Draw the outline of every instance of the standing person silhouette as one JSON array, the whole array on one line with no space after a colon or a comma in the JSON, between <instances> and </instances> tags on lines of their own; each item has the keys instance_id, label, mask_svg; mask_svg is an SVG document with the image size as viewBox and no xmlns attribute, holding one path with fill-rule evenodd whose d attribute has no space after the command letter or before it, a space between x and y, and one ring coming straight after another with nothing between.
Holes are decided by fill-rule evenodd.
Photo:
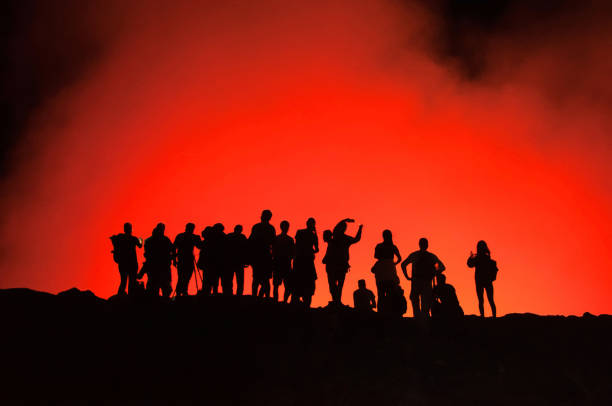
<instances>
[{"instance_id":1,"label":"standing person silhouette","mask_svg":"<svg viewBox=\"0 0 612 406\"><path fill-rule=\"evenodd\" d=\"M390 230L384 230L382 234L383 241L376 246L374 256L377 261L372 270L375 274L378 294L379 312L385 312L384 308L391 303L391 296L394 291L394 287L399 284L399 279L397 275L396 267L402 260L400 253L397 247L393 242L392 234Z\"/></svg>"},{"instance_id":2,"label":"standing person silhouette","mask_svg":"<svg viewBox=\"0 0 612 406\"><path fill-rule=\"evenodd\" d=\"M332 299L332 304L341 305L342 290L346 274L349 270L349 250L350 246L360 241L362 233L363 225L360 225L357 234L353 237L345 234L347 227L347 223L354 223L353 219L347 218L339 222L334 228L330 239L325 257L326 270L328 279L329 288Z\"/></svg>"},{"instance_id":3,"label":"standing person silhouette","mask_svg":"<svg viewBox=\"0 0 612 406\"><path fill-rule=\"evenodd\" d=\"M427 250L428 246L428 240L422 237L419 241L419 250L411 253L401 264L402 271L407 280L411 280L411 286L410 299L412 304L414 317L429 317L430 310L432 302L433 280L435 276L445 270L444 264L439 260L437 256ZM412 264L412 277L408 277L406 268L408 264Z\"/></svg>"},{"instance_id":4,"label":"standing person silhouette","mask_svg":"<svg viewBox=\"0 0 612 406\"><path fill-rule=\"evenodd\" d=\"M194 247L201 248L202 246L202 242L199 236L194 234L195 226L193 223L187 223L184 232L177 235L174 242L175 256L174 262L177 269L178 278L176 288L176 296L184 296L188 294L188 288L190 280L195 268L195 264Z\"/></svg>"},{"instance_id":5,"label":"standing person silhouette","mask_svg":"<svg viewBox=\"0 0 612 406\"><path fill-rule=\"evenodd\" d=\"M290 292L290 283L287 282L292 268L292 261L295 255L295 243L293 238L287 234L290 226L289 222L285 220L280 223L281 232L275 239L272 248L272 252L274 265L273 272L273 298L278 302L279 290L279 286L284 283L284 302L287 302Z\"/></svg>"},{"instance_id":6,"label":"standing person silhouette","mask_svg":"<svg viewBox=\"0 0 612 406\"><path fill-rule=\"evenodd\" d=\"M311 217L307 221L305 229L298 230L295 237L295 254L293 272L291 276L291 303L302 301L306 307L310 307L311 303L316 287L316 282L317 276L314 262L316 253L319 253L318 239L315 219Z\"/></svg>"},{"instance_id":7,"label":"standing person silhouette","mask_svg":"<svg viewBox=\"0 0 612 406\"><path fill-rule=\"evenodd\" d=\"M486 291L488 301L492 311L492 316L496 318L496 306L494 300L494 295L493 282L496 278L497 270L497 264L491 257L490 251L485 241L482 240L477 242L477 251L475 255L472 251L467 261L467 266L471 268L475 268L475 277L476 289L479 306L480 316L484 318L484 291Z\"/></svg>"},{"instance_id":8,"label":"standing person silhouette","mask_svg":"<svg viewBox=\"0 0 612 406\"><path fill-rule=\"evenodd\" d=\"M174 250L172 242L168 237L164 235L165 227L164 223L158 223L152 233L151 237L147 238L144 243L144 254L146 261L146 267L144 264L141 273L146 270L147 276L147 291L155 296L159 296L160 289L163 297L169 297L172 292L171 277L171 264Z\"/></svg>"},{"instance_id":9,"label":"standing person silhouette","mask_svg":"<svg viewBox=\"0 0 612 406\"><path fill-rule=\"evenodd\" d=\"M251 264L253 272L252 291L252 296L266 297L270 297L270 280L272 276L273 261L271 251L276 234L275 228L270 223L273 213L269 210L263 210L261 216L261 222L253 226L249 237L249 241L251 256Z\"/></svg>"},{"instance_id":10,"label":"standing person silhouette","mask_svg":"<svg viewBox=\"0 0 612 406\"><path fill-rule=\"evenodd\" d=\"M226 237L224 225L221 223L216 223L212 228L207 246L210 264L209 267L209 276L208 280L213 294L217 294L219 290L219 285L221 281L221 286L225 295L230 295L232 291L233 278L229 279L225 268L226 250Z\"/></svg>"},{"instance_id":11,"label":"standing person silhouette","mask_svg":"<svg viewBox=\"0 0 612 406\"><path fill-rule=\"evenodd\" d=\"M135 287L138 270L138 263L136 251L136 247L141 248L143 243L141 238L138 238L132 235L132 224L127 221L124 225L124 232L110 237L113 247L113 257L118 266L120 277L120 284L118 290L118 295L126 295L126 285L128 294L132 293Z\"/></svg>"},{"instance_id":12,"label":"standing person silhouette","mask_svg":"<svg viewBox=\"0 0 612 406\"><path fill-rule=\"evenodd\" d=\"M226 253L226 266L228 270L228 278L232 281L235 274L236 278L236 296L242 296L244 288L244 269L248 263L248 241L245 235L242 233L243 229L242 225L236 225L232 233L227 234L226 241L227 252Z\"/></svg>"}]
</instances>

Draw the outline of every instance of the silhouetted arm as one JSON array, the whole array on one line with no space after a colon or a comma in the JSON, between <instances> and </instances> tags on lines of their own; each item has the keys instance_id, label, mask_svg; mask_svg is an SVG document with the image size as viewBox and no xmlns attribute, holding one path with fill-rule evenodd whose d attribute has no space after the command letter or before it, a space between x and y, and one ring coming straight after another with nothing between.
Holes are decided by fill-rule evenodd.
<instances>
[{"instance_id":1,"label":"silhouetted arm","mask_svg":"<svg viewBox=\"0 0 612 406\"><path fill-rule=\"evenodd\" d=\"M318 235L317 235L315 230L314 247L314 253L318 253L319 251Z\"/></svg>"},{"instance_id":2,"label":"silhouetted arm","mask_svg":"<svg viewBox=\"0 0 612 406\"><path fill-rule=\"evenodd\" d=\"M376 300L374 295L371 291L370 294L371 292L370 297L371 304L370 305L372 309L375 309L376 307Z\"/></svg>"},{"instance_id":3,"label":"silhouetted arm","mask_svg":"<svg viewBox=\"0 0 612 406\"><path fill-rule=\"evenodd\" d=\"M394 254L397 258L397 259L394 263L395 265L399 264L402 260L401 255L398 248L394 244L393 248Z\"/></svg>"},{"instance_id":4,"label":"silhouetted arm","mask_svg":"<svg viewBox=\"0 0 612 406\"><path fill-rule=\"evenodd\" d=\"M143 244L143 240L141 238L135 237L136 241L136 245L138 248L142 248Z\"/></svg>"},{"instance_id":5,"label":"silhouetted arm","mask_svg":"<svg viewBox=\"0 0 612 406\"><path fill-rule=\"evenodd\" d=\"M407 273L407 266L413 262L413 258L411 253L401 264L402 271L407 280L411 280Z\"/></svg>"},{"instance_id":6,"label":"silhouetted arm","mask_svg":"<svg viewBox=\"0 0 612 406\"><path fill-rule=\"evenodd\" d=\"M444 265L439 259L438 257L434 255L435 257L435 261L436 269L438 273L441 273L446 269Z\"/></svg>"},{"instance_id":7,"label":"silhouetted arm","mask_svg":"<svg viewBox=\"0 0 612 406\"><path fill-rule=\"evenodd\" d=\"M475 267L476 264L475 257L473 254L471 254L467 261L467 266L471 268Z\"/></svg>"},{"instance_id":8,"label":"silhouetted arm","mask_svg":"<svg viewBox=\"0 0 612 406\"><path fill-rule=\"evenodd\" d=\"M360 225L357 234L356 233L355 237L352 237L351 242L351 244L354 244L360 241L361 238L363 225Z\"/></svg>"}]
</instances>

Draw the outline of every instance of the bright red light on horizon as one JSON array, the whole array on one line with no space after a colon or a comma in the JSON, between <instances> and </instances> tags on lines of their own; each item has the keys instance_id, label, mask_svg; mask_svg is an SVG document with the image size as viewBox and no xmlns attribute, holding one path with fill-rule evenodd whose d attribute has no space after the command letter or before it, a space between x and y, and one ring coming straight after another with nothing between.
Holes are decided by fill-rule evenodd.
<instances>
[{"instance_id":1,"label":"bright red light on horizon","mask_svg":"<svg viewBox=\"0 0 612 406\"><path fill-rule=\"evenodd\" d=\"M6 199L8 219L3 226L3 287L24 286L57 292L75 285L106 297L115 292L119 281L108 237L120 231L124 221L133 222L135 236L148 237L157 222L163 221L172 240L188 221L196 222L198 234L205 225L222 222L228 230L241 223L247 235L263 208L271 208L276 229L281 220L290 220L292 236L313 215L320 233L348 215L364 225L363 240L351 249L351 270L345 283L344 302L349 304L358 279L364 278L373 290L373 251L383 229L390 228L403 257L416 250L419 237L429 237L431 250L447 265L448 282L455 286L466 313L477 313L473 273L464 263L480 238L487 241L501 270L495 288L499 313L526 312L563 314L611 312L609 260L611 207L609 183L610 164L605 156L608 123L585 108L565 116L520 81L505 87L487 87L461 82L422 50L419 39L427 25L427 17L383 3L322 3L317 7L270 2L269 7L214 5L205 10L188 7L128 7L122 11L125 21L139 22L138 28L130 24L101 64L81 83L59 95L39 115L45 126L34 125L22 147L32 158L22 161L11 183L14 194ZM325 305L330 300L324 266L320 263L325 247L316 260L319 278L313 306ZM525 72L539 73L539 66L526 65ZM250 294L250 273L247 269L246 292Z\"/></svg>"}]
</instances>

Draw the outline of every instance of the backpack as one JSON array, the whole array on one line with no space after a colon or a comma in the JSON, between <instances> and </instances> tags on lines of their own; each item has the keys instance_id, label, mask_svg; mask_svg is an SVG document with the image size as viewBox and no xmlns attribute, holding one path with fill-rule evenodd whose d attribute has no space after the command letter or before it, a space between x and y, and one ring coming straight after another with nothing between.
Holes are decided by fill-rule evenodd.
<instances>
[{"instance_id":1,"label":"backpack","mask_svg":"<svg viewBox=\"0 0 612 406\"><path fill-rule=\"evenodd\" d=\"M121 237L118 235L114 235L110 237L112 245L113 245L113 249L111 252L113 255L113 259L115 263L119 264L121 259L120 247L121 245Z\"/></svg>"},{"instance_id":2,"label":"backpack","mask_svg":"<svg viewBox=\"0 0 612 406\"><path fill-rule=\"evenodd\" d=\"M491 282L495 281L497 276L498 270L498 268L495 260L491 259L490 259L486 269L487 279L491 281Z\"/></svg>"}]
</instances>

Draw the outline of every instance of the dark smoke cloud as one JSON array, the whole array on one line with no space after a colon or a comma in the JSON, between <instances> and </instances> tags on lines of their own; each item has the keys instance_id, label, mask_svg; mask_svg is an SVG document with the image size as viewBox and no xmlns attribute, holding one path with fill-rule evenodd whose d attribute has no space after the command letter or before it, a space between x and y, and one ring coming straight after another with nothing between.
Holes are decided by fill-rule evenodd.
<instances>
[{"instance_id":1,"label":"dark smoke cloud","mask_svg":"<svg viewBox=\"0 0 612 406\"><path fill-rule=\"evenodd\" d=\"M0 84L2 91L0 95L0 118L2 122L0 133L0 176L5 176L10 169L11 152L24 133L32 117L46 102L67 87L72 85L80 79L96 64L113 39L112 30L99 17L101 3L96 1L63 0L59 1L31 0L11 0L2 3L0 7L2 34L0 38Z\"/></svg>"},{"instance_id":2,"label":"dark smoke cloud","mask_svg":"<svg viewBox=\"0 0 612 406\"><path fill-rule=\"evenodd\" d=\"M574 1L536 2L525 0L427 0L419 3L431 13L433 24L427 46L433 59L454 72L460 78L467 81L489 84L501 84L517 80L521 73L521 68L544 52L554 60L552 68L557 68L551 77L539 78L538 86L554 100L566 100L576 96L605 109L612 100L612 86L602 86L598 75L584 74L596 70L609 73L610 64L591 51L605 42L610 45L609 24L612 20L612 3L605 1ZM2 92L0 99L2 126L0 142L0 175L5 175L10 168L10 152L20 138L33 114L49 99L84 76L101 57L106 49L116 37L118 26L108 26L111 9L116 9L116 4L109 2L66 0L55 2L40 0L13 0L2 3L2 35L0 39L0 57L3 62L0 73ZM106 18L100 19L97 14L103 14Z\"/></svg>"},{"instance_id":3,"label":"dark smoke cloud","mask_svg":"<svg viewBox=\"0 0 612 406\"><path fill-rule=\"evenodd\" d=\"M612 66L605 53L611 44L612 3L604 0L571 1L567 0L541 2L525 0L436 0L422 2L437 23L430 41L432 55L436 61L451 68L461 79L489 84L501 84L516 81L522 69L537 60L548 59L551 68L538 71L540 89L556 100L578 93L607 108L612 100L612 87L605 82L603 87L601 78Z\"/></svg>"}]
</instances>

